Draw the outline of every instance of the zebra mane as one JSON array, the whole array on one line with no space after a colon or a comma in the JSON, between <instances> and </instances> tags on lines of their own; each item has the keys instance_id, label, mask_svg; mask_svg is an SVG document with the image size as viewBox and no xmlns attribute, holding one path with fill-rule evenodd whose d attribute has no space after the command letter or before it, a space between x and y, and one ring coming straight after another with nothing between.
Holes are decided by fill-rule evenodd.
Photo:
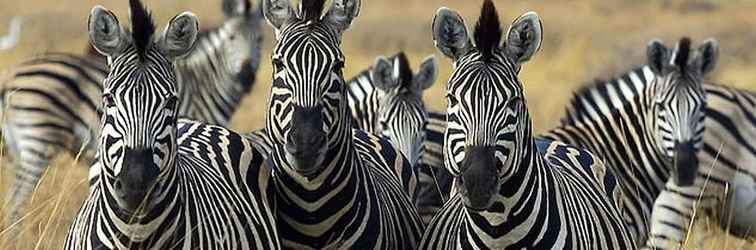
<instances>
[{"instance_id":1,"label":"zebra mane","mask_svg":"<svg viewBox=\"0 0 756 250\"><path fill-rule=\"evenodd\" d=\"M498 49L502 35L502 31L496 8L491 0L485 0L482 7L480 16L474 31L474 39L479 52L483 55L484 59L491 58L495 50Z\"/></svg>"},{"instance_id":2,"label":"zebra mane","mask_svg":"<svg viewBox=\"0 0 756 250\"><path fill-rule=\"evenodd\" d=\"M674 57L674 64L679 68L681 72L685 72L687 67L688 62L690 55L690 51L691 41L689 37L684 37L678 42Z\"/></svg>"},{"instance_id":3,"label":"zebra mane","mask_svg":"<svg viewBox=\"0 0 756 250\"><path fill-rule=\"evenodd\" d=\"M412 81L413 75L408 59L405 53L402 51L395 56L396 60L395 64L398 63L398 77L403 87L410 89Z\"/></svg>"},{"instance_id":4,"label":"zebra mane","mask_svg":"<svg viewBox=\"0 0 756 250\"><path fill-rule=\"evenodd\" d=\"M131 31L133 42L140 59L143 61L147 50L148 50L152 43L152 37L155 31L155 25L150 11L145 8L141 0L129 0L130 9Z\"/></svg>"},{"instance_id":5,"label":"zebra mane","mask_svg":"<svg viewBox=\"0 0 756 250\"><path fill-rule=\"evenodd\" d=\"M326 0L301 0L301 19L305 21L315 21L319 19L322 13Z\"/></svg>"}]
</instances>

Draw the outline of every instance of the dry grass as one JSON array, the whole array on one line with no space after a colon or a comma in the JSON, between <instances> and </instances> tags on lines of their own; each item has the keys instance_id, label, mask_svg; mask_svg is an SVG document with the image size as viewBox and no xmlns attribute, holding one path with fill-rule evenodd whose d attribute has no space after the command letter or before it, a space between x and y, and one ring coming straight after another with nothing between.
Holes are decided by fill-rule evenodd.
<instances>
[{"instance_id":1,"label":"dry grass","mask_svg":"<svg viewBox=\"0 0 756 250\"><path fill-rule=\"evenodd\" d=\"M659 38L669 43L682 36L690 36L699 42L708 37L719 38L722 53L719 66L711 80L756 90L756 52L750 48L756 41L755 20L756 6L752 1L610 0L569 1L569 5L557 0L531 1L497 1L502 22L507 23L525 10L536 10L541 16L545 26L545 40L541 52L522 70L521 79L525 86L530 110L537 131L542 131L554 125L569 97L571 91L595 77L606 77L643 63L646 43L653 38ZM437 7L448 6L458 10L468 19L468 25L473 25L479 6L478 1L460 0L366 0L356 25L345 36L343 46L348 61L345 75L349 76L368 66L377 55L391 54L400 49L408 51L412 61L417 62L427 55L436 53L431 41L430 22ZM51 1L47 0L0 1L0 32L4 33L11 16L20 15L26 17L20 46L13 50L0 52L0 70L33 55L48 51L82 52L86 41L86 16L96 1L90 0ZM0 248L39 249L61 248L68 227L86 194L86 169L73 163L70 158L62 157L48 170L29 207L20 238L0 244ZM261 128L268 94L270 74L269 62L265 59L256 86L233 121L233 127L241 132ZM162 0L149 2L161 26L173 15L186 9L195 12L206 27L222 20L218 1L194 1ZM756 248L754 244L733 238L705 222L696 224L696 233L708 232L711 237L705 241L706 249ZM449 60L441 59L441 79L425 96L432 109L441 110L445 104L443 97L444 83L451 71ZM5 197L13 180L12 169L4 158L0 167L0 196ZM122 22L127 22L126 0L108 1L98 3L114 10ZM267 34L264 55L268 55L273 39L269 30Z\"/></svg>"}]
</instances>

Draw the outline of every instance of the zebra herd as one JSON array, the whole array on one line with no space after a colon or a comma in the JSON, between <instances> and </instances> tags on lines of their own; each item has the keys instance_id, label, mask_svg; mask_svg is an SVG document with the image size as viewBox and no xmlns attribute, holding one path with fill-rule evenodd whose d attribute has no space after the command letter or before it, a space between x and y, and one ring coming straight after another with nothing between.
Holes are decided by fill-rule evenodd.
<instances>
[{"instance_id":1,"label":"zebra herd","mask_svg":"<svg viewBox=\"0 0 756 250\"><path fill-rule=\"evenodd\" d=\"M526 11L503 30L493 1L485 0L472 34L457 11L442 7L433 16L431 29L436 49L453 62L453 70L446 86L447 111L428 111L422 99L423 91L434 85L439 71L436 57L429 56L414 73L405 54L377 58L375 64L347 82L342 73L347 57L340 48L342 37L359 15L361 0L332 0L328 9L325 0L303 0L297 9L289 0L263 0L255 7L247 0L223 0L224 23L200 33L197 16L189 12L179 13L159 35L150 13L139 0L129 0L131 26L121 26L114 13L99 5L91 10L87 25L93 52L87 55L49 54L21 63L8 72L1 84L3 140L16 166L16 182L7 204L6 225L18 221L23 207L54 155L86 151L81 157L90 167L90 192L68 232L65 249L417 249L591 249L678 248L686 239L690 223L701 209L734 234L751 238L756 214L756 168L747 165L756 160L756 93L709 83L703 79L717 67L719 44L711 38L696 48L684 37L673 48L655 40L647 46L647 64L607 81L600 81L576 91L559 126L541 135L535 135L519 72L540 49L544 31L539 15ZM270 58L273 68L265 129L241 134L225 128L256 80L263 42L260 24L264 18L274 28L276 41Z\"/></svg>"}]
</instances>

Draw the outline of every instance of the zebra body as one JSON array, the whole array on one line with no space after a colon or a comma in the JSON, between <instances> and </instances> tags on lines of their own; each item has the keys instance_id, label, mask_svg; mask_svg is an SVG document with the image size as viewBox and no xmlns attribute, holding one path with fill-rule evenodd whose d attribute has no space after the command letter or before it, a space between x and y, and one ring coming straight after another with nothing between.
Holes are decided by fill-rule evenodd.
<instances>
[{"instance_id":1,"label":"zebra body","mask_svg":"<svg viewBox=\"0 0 756 250\"><path fill-rule=\"evenodd\" d=\"M100 172L94 186L69 231L65 249L280 249L273 209L270 203L273 189L271 171L261 166L264 159L243 137L222 127L178 119L178 94L173 62L190 51L197 37L198 20L194 14L185 12L173 17L159 40L153 41L154 26L151 15L138 0L130 0L131 31L124 31L113 13L101 6L94 6L89 17L90 38L94 48L108 58L110 70L103 84L103 110L98 159Z\"/></svg>"},{"instance_id":2,"label":"zebra body","mask_svg":"<svg viewBox=\"0 0 756 250\"><path fill-rule=\"evenodd\" d=\"M71 153L74 157L79 152L85 153L79 157L88 165L95 161L90 153L96 149L102 107L101 98L103 91L102 82L108 74L107 62L99 55L80 56L67 54L49 54L20 64L8 73L8 78L0 83L0 102L6 109L1 110L3 136L16 165L17 180L14 186L6 222L15 222L19 217L20 209L36 185L52 159L60 153ZM212 124L227 125L235 110L241 102L241 98L251 89L260 59L259 13L252 11L248 0L224 0L224 10L228 18L220 27L200 34L195 49L185 57L175 63L174 67L178 74L180 102L179 111L181 116L199 120Z\"/></svg>"},{"instance_id":3,"label":"zebra body","mask_svg":"<svg viewBox=\"0 0 756 250\"><path fill-rule=\"evenodd\" d=\"M683 38L674 49L668 49L656 40L650 43L648 49L648 66L640 67L609 81L598 81L595 85L586 87L576 93L560 126L546 133L544 137L580 146L602 157L617 175L625 197L623 203L626 220L637 243L662 248L677 247L649 239L649 231L653 213L664 213L665 208L655 208L655 201L669 199L670 194L664 194L665 184L695 189L694 181L700 164L696 155L703 145L705 109L707 102L703 87L703 77L713 70L718 55L716 42L712 40L707 42L697 50L690 51L690 39Z\"/></svg>"},{"instance_id":4,"label":"zebra body","mask_svg":"<svg viewBox=\"0 0 756 250\"><path fill-rule=\"evenodd\" d=\"M289 0L264 0L263 5L264 16L275 29L278 42L273 51L272 60L274 71L266 127L273 149L267 162L275 170L276 208L278 228L285 248L306 249L414 249L422 232L422 224L411 201L416 178L411 167L401 154L388 141L362 131L353 129L342 72L344 57L339 47L342 33L347 29L359 12L360 0L334 0L325 15L321 17L324 0L302 1L298 15Z\"/></svg>"},{"instance_id":5,"label":"zebra body","mask_svg":"<svg viewBox=\"0 0 756 250\"><path fill-rule=\"evenodd\" d=\"M171 194L164 196L165 204L160 204L161 210L148 215L155 220L139 221L117 210L118 204L114 202L106 183L98 178L93 184L90 193L69 230L65 249L275 249L280 249L279 237L277 233L272 203L274 188L269 168L261 167L264 157L237 133L218 126L203 124L188 120L181 120L178 124L178 151L175 169L172 173L173 182L171 187L166 187L164 191ZM219 145L233 145L225 148Z\"/></svg>"},{"instance_id":6,"label":"zebra body","mask_svg":"<svg viewBox=\"0 0 756 250\"><path fill-rule=\"evenodd\" d=\"M473 37L469 36L463 20L459 14L447 8L439 9L433 21L433 36L437 48L454 62L454 70L447 86L447 124L443 149L446 169L455 177L455 194L432 220L421 241L420 249L519 249L526 248L549 249L627 249L636 248L619 209L622 194L613 175L598 157L584 150L557 142L534 139L521 83L517 76L521 68L539 49L542 36L542 26L538 15L530 11L517 18L504 36L505 42L500 44L502 33L494 3L485 0ZM542 154L539 147L547 153Z\"/></svg>"}]
</instances>

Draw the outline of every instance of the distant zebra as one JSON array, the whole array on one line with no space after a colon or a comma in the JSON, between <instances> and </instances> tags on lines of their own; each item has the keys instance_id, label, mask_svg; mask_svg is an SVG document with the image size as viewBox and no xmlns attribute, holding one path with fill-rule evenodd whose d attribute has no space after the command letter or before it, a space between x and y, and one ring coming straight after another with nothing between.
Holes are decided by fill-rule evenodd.
<instances>
[{"instance_id":1,"label":"distant zebra","mask_svg":"<svg viewBox=\"0 0 756 250\"><path fill-rule=\"evenodd\" d=\"M206 125L187 120L177 121L179 96L173 62L190 51L197 37L198 20L192 13L185 12L173 17L158 41L153 41L154 26L151 16L138 0L130 0L132 30L123 30L113 12L96 5L91 12L88 25L91 42L96 49L108 57L110 72L104 81L102 127L99 137L102 145L98 151L102 171L94 187L69 230L65 249L280 249L273 210L269 204L273 188L270 169L260 167L264 159L238 134L218 126Z\"/></svg>"},{"instance_id":2,"label":"distant zebra","mask_svg":"<svg viewBox=\"0 0 756 250\"><path fill-rule=\"evenodd\" d=\"M623 202L626 218L637 244L645 244L648 237L652 211L655 202L669 180L680 186L693 186L699 165L696 155L703 145L706 99L703 87L704 77L714 69L718 55L717 41L708 40L696 50L691 51L691 40L683 37L674 49L668 49L661 42L653 41L648 45L647 54L648 66L640 67L610 81L599 81L594 85L579 90L572 99L561 125L546 134L546 138L581 146L602 157L617 176L626 198ZM675 248L679 246L656 245L658 247Z\"/></svg>"},{"instance_id":3,"label":"distant zebra","mask_svg":"<svg viewBox=\"0 0 756 250\"><path fill-rule=\"evenodd\" d=\"M419 249L632 249L635 245L622 219L617 202L621 196L613 175L596 156L581 149L557 142L534 139L521 83L517 76L521 68L539 49L542 38L541 20L535 12L528 12L516 19L505 36L506 41L500 46L502 31L493 2L485 0L472 40L468 34L463 19L453 10L441 7L434 18L432 29L436 47L454 61L454 71L447 85L448 117L444 148L446 168L456 177L457 191L433 220L424 235Z\"/></svg>"},{"instance_id":4,"label":"distant zebra","mask_svg":"<svg viewBox=\"0 0 756 250\"><path fill-rule=\"evenodd\" d=\"M96 149L101 108L102 82L108 72L106 61L99 55L79 56L67 54L49 54L20 64L9 73L7 80L0 82L0 101L4 108L1 112L3 137L16 165L16 180L10 197L6 224L17 221L23 205L34 189L52 158L63 152L72 153L75 157L80 150L87 153ZM223 0L223 9L227 18L221 26L200 34L196 45L191 53L174 64L179 83L178 88L180 99L179 114L183 116L213 124L226 125L243 98L253 85L260 58L261 35L260 28L261 13L253 10L248 0ZM90 154L83 154L82 158L86 164L93 162Z\"/></svg>"},{"instance_id":5,"label":"distant zebra","mask_svg":"<svg viewBox=\"0 0 756 250\"><path fill-rule=\"evenodd\" d=\"M360 10L360 0L333 0L330 9L321 17L325 0L303 0L298 15L288 0L264 0L263 13L270 24L274 27L278 42L273 50L272 59L274 70L266 127L274 146L267 163L272 165L275 172L277 223L284 247L296 249L414 249L422 232L422 223L413 206L410 195L413 191L416 180L411 166L389 142L359 130L353 130L342 72L345 58L340 49L342 33L348 29Z\"/></svg>"},{"instance_id":6,"label":"distant zebra","mask_svg":"<svg viewBox=\"0 0 756 250\"><path fill-rule=\"evenodd\" d=\"M8 27L8 34L4 36L0 37L0 50L6 50L15 47L20 39L22 25L22 21L21 17L13 17Z\"/></svg>"},{"instance_id":7,"label":"distant zebra","mask_svg":"<svg viewBox=\"0 0 756 250\"><path fill-rule=\"evenodd\" d=\"M423 91L431 86L437 80L438 66L435 57L431 56L423 61L417 73L413 74L405 54L401 52L388 59L380 56L371 68L363 71L347 82L347 95L355 128L378 134L389 139L395 147L399 149L417 171L418 179L416 206L426 225L443 204L443 198L438 194L443 193L447 198L449 193L440 191L450 189L451 178L446 171L433 171L444 167L441 154L431 155L435 152L440 152L443 142L443 131L445 127L445 114L427 111L422 98ZM441 179L438 183L434 177Z\"/></svg>"}]
</instances>

